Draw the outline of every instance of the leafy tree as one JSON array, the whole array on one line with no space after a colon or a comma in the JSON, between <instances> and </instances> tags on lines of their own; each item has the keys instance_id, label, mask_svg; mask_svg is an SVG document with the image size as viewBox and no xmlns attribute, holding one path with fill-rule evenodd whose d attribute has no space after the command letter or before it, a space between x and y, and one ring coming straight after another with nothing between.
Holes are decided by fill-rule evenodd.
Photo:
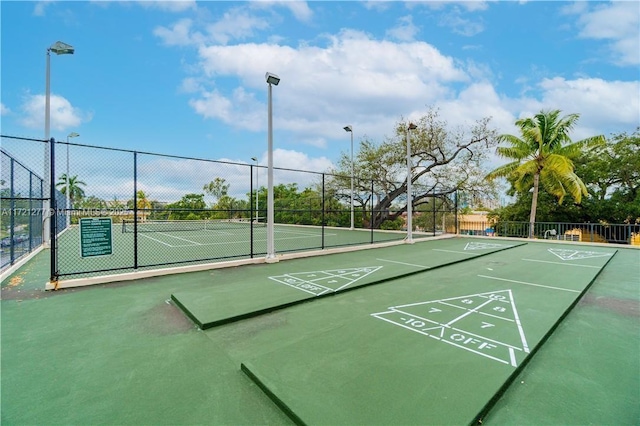
<instances>
[{"instance_id":1,"label":"leafy tree","mask_svg":"<svg viewBox=\"0 0 640 426\"><path fill-rule=\"evenodd\" d=\"M518 119L515 124L519 127L522 137L507 134L499 135L499 141L507 143L511 146L499 146L496 150L497 154L512 161L490 172L486 177L489 181L501 177L507 178L518 193L525 193L533 188L529 220L530 224L529 237L533 237L539 190L541 185L561 203L568 193L579 204L582 196L588 194L586 187L580 178L575 174L573 161L580 155L582 149L604 143L604 136L595 136L573 143L568 135L579 118L579 114L571 114L561 118L559 109L551 111L542 111L531 118Z\"/></svg>"},{"instance_id":2,"label":"leafy tree","mask_svg":"<svg viewBox=\"0 0 640 426\"><path fill-rule=\"evenodd\" d=\"M92 196L85 197L79 204L79 208L84 209L103 209L107 207L107 203L106 201L95 196L91 195Z\"/></svg>"},{"instance_id":3,"label":"leafy tree","mask_svg":"<svg viewBox=\"0 0 640 426\"><path fill-rule=\"evenodd\" d=\"M183 196L178 202L169 204L167 205L167 209L171 210L169 217L169 219L186 220L206 218L207 215L205 211L206 207L206 204L204 200L204 194L189 193Z\"/></svg>"},{"instance_id":4,"label":"leafy tree","mask_svg":"<svg viewBox=\"0 0 640 426\"><path fill-rule=\"evenodd\" d=\"M109 204L110 208L115 209L123 209L125 208L125 204L117 198L118 197L114 195L114 196L110 203Z\"/></svg>"},{"instance_id":5,"label":"leafy tree","mask_svg":"<svg viewBox=\"0 0 640 426\"><path fill-rule=\"evenodd\" d=\"M203 190L208 194L214 196L219 201L222 197L227 195L229 190L230 184L225 183L225 179L218 177L217 176L214 180L208 183L203 186Z\"/></svg>"},{"instance_id":6,"label":"leafy tree","mask_svg":"<svg viewBox=\"0 0 640 426\"><path fill-rule=\"evenodd\" d=\"M592 222L601 221L612 223L640 223L640 127L632 135L624 133L613 135L605 144L584 152L576 162L576 170L583 178L591 197L583 205L586 214Z\"/></svg>"},{"instance_id":7,"label":"leafy tree","mask_svg":"<svg viewBox=\"0 0 640 426\"><path fill-rule=\"evenodd\" d=\"M84 191L81 187L87 185L83 181L79 180L77 175L69 176L69 181L68 185L69 189L69 197L73 206L80 202L85 195ZM67 187L67 174L65 173L59 177L59 181L55 185L62 194L66 195Z\"/></svg>"},{"instance_id":8,"label":"leafy tree","mask_svg":"<svg viewBox=\"0 0 640 426\"><path fill-rule=\"evenodd\" d=\"M149 199L147 194L142 190L138 190L136 193L136 206L139 211L138 214L141 218L142 221L145 221L151 212L153 206L153 202ZM134 205L134 199L127 200L127 208L133 209Z\"/></svg>"},{"instance_id":9,"label":"leafy tree","mask_svg":"<svg viewBox=\"0 0 640 426\"><path fill-rule=\"evenodd\" d=\"M362 224L368 222L365 216L373 203L374 215L371 219L374 228L378 228L386 220L394 220L407 211L406 191L409 177L412 181L413 197L412 203L414 211L429 200L435 192L446 195L460 189L487 194L495 193L492 183L485 180L482 165L488 158L489 148L495 145L497 133L489 127L490 119L486 117L467 128L449 129L448 123L440 119L436 110L431 109L422 117L415 121L416 129L412 130L410 152L412 167L409 176L407 172L407 130L409 123L403 119L394 128L394 136L379 144L366 139L360 142L359 151L354 159L355 189L354 201L362 215ZM343 153L328 185L346 202L350 197L351 160L347 154ZM375 196L370 195L372 181L375 187Z\"/></svg>"}]
</instances>

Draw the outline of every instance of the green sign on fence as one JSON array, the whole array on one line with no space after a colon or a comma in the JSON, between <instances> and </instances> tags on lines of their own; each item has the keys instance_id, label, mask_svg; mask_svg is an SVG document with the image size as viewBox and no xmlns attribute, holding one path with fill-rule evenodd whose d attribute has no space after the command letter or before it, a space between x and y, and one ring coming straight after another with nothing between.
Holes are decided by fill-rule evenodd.
<instances>
[{"instance_id":1,"label":"green sign on fence","mask_svg":"<svg viewBox=\"0 0 640 426\"><path fill-rule=\"evenodd\" d=\"M81 257L88 257L110 255L113 253L112 222L112 218L80 218L80 235Z\"/></svg>"}]
</instances>

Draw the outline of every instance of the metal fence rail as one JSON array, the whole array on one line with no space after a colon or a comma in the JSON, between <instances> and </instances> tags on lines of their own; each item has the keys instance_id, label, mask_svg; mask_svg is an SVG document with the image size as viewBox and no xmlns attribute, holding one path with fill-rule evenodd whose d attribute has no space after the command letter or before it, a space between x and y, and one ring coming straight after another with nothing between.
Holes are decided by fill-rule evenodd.
<instances>
[{"instance_id":1,"label":"metal fence rail","mask_svg":"<svg viewBox=\"0 0 640 426\"><path fill-rule=\"evenodd\" d=\"M595 243L636 244L640 244L640 224L617 224L583 223L535 222L534 227L533 238ZM488 220L480 221L466 221L462 220L459 225L460 233L465 235L501 236L506 237L529 238L530 222L502 221L493 222Z\"/></svg>"}]
</instances>

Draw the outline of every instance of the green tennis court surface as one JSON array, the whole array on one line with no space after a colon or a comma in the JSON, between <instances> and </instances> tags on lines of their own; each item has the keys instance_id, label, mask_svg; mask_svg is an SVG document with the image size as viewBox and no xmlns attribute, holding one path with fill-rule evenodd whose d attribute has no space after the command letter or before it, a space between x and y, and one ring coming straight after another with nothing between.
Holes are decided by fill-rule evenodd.
<instances>
[{"instance_id":1,"label":"green tennis court surface","mask_svg":"<svg viewBox=\"0 0 640 426\"><path fill-rule=\"evenodd\" d=\"M243 360L241 369L284 411L298 424L467 424L479 420L531 356L578 300L616 251L609 248L584 248L573 246L528 244L490 255L415 274L291 308L277 313L281 326L262 329L258 336L235 335L238 339L261 340L263 349ZM420 250L425 258L430 257L426 250Z\"/></svg>"},{"instance_id":2,"label":"green tennis court surface","mask_svg":"<svg viewBox=\"0 0 640 426\"><path fill-rule=\"evenodd\" d=\"M267 226L263 223L256 223L246 220L212 220L208 221L151 221L139 223L137 237L132 223L114 223L112 230L112 254L107 256L81 257L81 236L78 226L73 226L63 232L58 239L59 274L77 277L104 274L104 271L132 272L135 258L138 268L168 268L179 264L186 265L204 263L222 259L243 259L266 254ZM301 251L331 247L368 244L372 242L398 241L407 236L404 232L324 227L296 225L274 224L275 248L278 253ZM414 238L429 238L433 234L415 233Z\"/></svg>"},{"instance_id":3,"label":"green tennis court surface","mask_svg":"<svg viewBox=\"0 0 640 426\"><path fill-rule=\"evenodd\" d=\"M315 298L351 290L459 262L518 246L522 242L490 241L475 239L449 239L434 241L424 241L411 245L405 245L287 261L267 266L262 265L212 272L212 282L172 294L172 299L200 328L204 329L289 306Z\"/></svg>"}]
</instances>

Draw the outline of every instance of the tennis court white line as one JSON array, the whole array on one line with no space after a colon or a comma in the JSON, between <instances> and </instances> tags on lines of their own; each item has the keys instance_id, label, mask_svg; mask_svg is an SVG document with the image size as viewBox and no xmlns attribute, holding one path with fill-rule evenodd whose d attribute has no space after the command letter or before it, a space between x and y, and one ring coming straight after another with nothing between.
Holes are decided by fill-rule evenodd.
<instances>
[{"instance_id":1,"label":"tennis court white line","mask_svg":"<svg viewBox=\"0 0 640 426\"><path fill-rule=\"evenodd\" d=\"M144 234L139 234L169 247L176 248L197 247L225 245L240 244L249 244L251 240L240 240L226 241L206 243L200 243L186 244L174 245L168 244L164 242L153 238ZM303 238L308 238L309 235L305 236L277 238L277 241L290 240L298 239ZM257 242L266 242L266 239L254 239L254 243ZM320 238L320 235L316 236Z\"/></svg>"},{"instance_id":2,"label":"tennis court white line","mask_svg":"<svg viewBox=\"0 0 640 426\"><path fill-rule=\"evenodd\" d=\"M165 235L165 236L173 238L191 243L197 245L201 245L203 244L194 241L183 238L177 236L171 235L173 234L160 233L160 235Z\"/></svg>"},{"instance_id":3,"label":"tennis court white line","mask_svg":"<svg viewBox=\"0 0 640 426\"><path fill-rule=\"evenodd\" d=\"M170 244L166 243L162 241L147 235L143 233L138 234L140 235L154 241L172 248L174 247L178 247L179 246L174 246Z\"/></svg>"},{"instance_id":4,"label":"tennis court white line","mask_svg":"<svg viewBox=\"0 0 640 426\"><path fill-rule=\"evenodd\" d=\"M469 255L473 255L476 253L463 252L450 250L440 249L431 249L434 251L439 251L443 252L456 253Z\"/></svg>"},{"instance_id":5,"label":"tennis court white line","mask_svg":"<svg viewBox=\"0 0 640 426\"><path fill-rule=\"evenodd\" d=\"M520 260L526 261L555 264L566 266L573 266L591 268L595 268L600 269L600 266L587 265L583 265L567 263L540 260L524 258Z\"/></svg>"},{"instance_id":6,"label":"tennis court white line","mask_svg":"<svg viewBox=\"0 0 640 426\"><path fill-rule=\"evenodd\" d=\"M426 268L431 269L431 267L428 267L424 265L419 265L403 262L390 260L377 258L376 260L393 263L400 264L408 266L416 267L421 268Z\"/></svg>"},{"instance_id":7,"label":"tennis court white line","mask_svg":"<svg viewBox=\"0 0 640 426\"><path fill-rule=\"evenodd\" d=\"M507 279L504 278L494 277L483 275L476 275L479 277L509 282L539 287L546 288L563 291L578 293L580 293L580 291L576 290L557 287L538 284Z\"/></svg>"}]
</instances>

